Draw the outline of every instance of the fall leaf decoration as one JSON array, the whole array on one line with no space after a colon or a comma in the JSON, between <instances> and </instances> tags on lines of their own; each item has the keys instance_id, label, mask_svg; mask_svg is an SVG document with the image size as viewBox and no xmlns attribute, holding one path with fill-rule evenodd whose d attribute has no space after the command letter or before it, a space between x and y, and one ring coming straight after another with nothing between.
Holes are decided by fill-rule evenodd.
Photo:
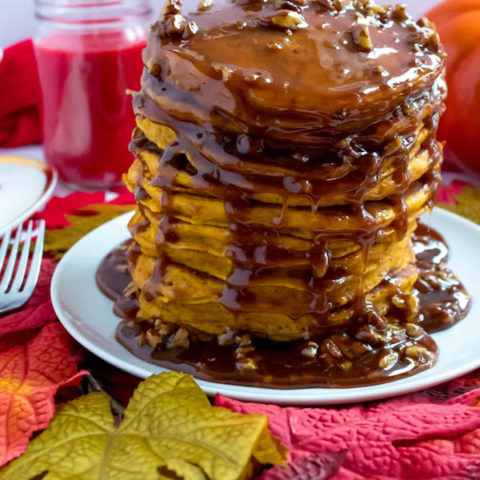
<instances>
[{"instance_id":1,"label":"fall leaf decoration","mask_svg":"<svg viewBox=\"0 0 480 480\"><path fill-rule=\"evenodd\" d=\"M439 203L438 206L445 209L467 218L472 221L480 224L480 190L467 184L455 198L455 204L453 205L443 203Z\"/></svg>"},{"instance_id":2,"label":"fall leaf decoration","mask_svg":"<svg viewBox=\"0 0 480 480\"><path fill-rule=\"evenodd\" d=\"M50 289L51 279L57 263L50 259L43 259L40 273L38 281L32 296L22 309L1 317L0 326L0 337L16 332L39 328L51 322L55 321L56 315L51 302L50 293Z\"/></svg>"},{"instance_id":3,"label":"fall leaf decoration","mask_svg":"<svg viewBox=\"0 0 480 480\"><path fill-rule=\"evenodd\" d=\"M59 323L51 323L42 329L37 336L24 345L18 345L0 353L0 466L21 454L25 449L29 439L34 431L46 428L55 410L53 397L59 386L70 384L86 372L78 372L77 363L72 353L72 341L70 337Z\"/></svg>"},{"instance_id":4,"label":"fall leaf decoration","mask_svg":"<svg viewBox=\"0 0 480 480\"><path fill-rule=\"evenodd\" d=\"M58 260L80 239L92 230L114 218L133 209L135 205L120 205L100 204L87 206L77 210L71 215L66 215L66 218L70 225L61 229L47 230L45 236L44 251Z\"/></svg>"},{"instance_id":5,"label":"fall leaf decoration","mask_svg":"<svg viewBox=\"0 0 480 480\"><path fill-rule=\"evenodd\" d=\"M377 403L355 405L338 409L328 408L301 408L245 403L217 395L214 404L241 413L268 415L270 432L289 449L289 467L300 472L316 467L313 455L330 454L331 466L338 469L335 480L456 479L480 479L480 408L473 407L480 397L480 388L472 387L461 390L454 380L451 391L449 385ZM303 479L303 477L288 477L288 469L282 477L275 468L262 474L261 480L278 480ZM332 452L339 452L336 458L331 458ZM322 465L327 466L325 458Z\"/></svg>"},{"instance_id":6,"label":"fall leaf decoration","mask_svg":"<svg viewBox=\"0 0 480 480\"><path fill-rule=\"evenodd\" d=\"M43 219L46 223L46 229L57 229L66 227L70 224L66 215L75 215L76 211L90 205L105 204L111 204L122 205L135 203L134 196L130 193L126 187L119 187L115 193L102 191L90 192L74 192L63 197L54 196L49 201L43 210L36 213L34 217L38 219ZM111 200L107 202L107 196L114 196Z\"/></svg>"},{"instance_id":7,"label":"fall leaf decoration","mask_svg":"<svg viewBox=\"0 0 480 480\"><path fill-rule=\"evenodd\" d=\"M265 415L239 415L225 409L211 406L206 396L189 375L176 372L153 375L140 384L126 409L123 421L116 427L110 408L110 399L105 393L92 393L81 397L59 408L48 429L32 441L23 456L13 462L0 473L0 480L31 480L40 476L45 480L65 480L75 478L86 480L108 479L129 480L170 480L175 479L198 480L233 480L250 478L254 461L263 464L283 464L285 450L271 439Z\"/></svg>"}]
</instances>

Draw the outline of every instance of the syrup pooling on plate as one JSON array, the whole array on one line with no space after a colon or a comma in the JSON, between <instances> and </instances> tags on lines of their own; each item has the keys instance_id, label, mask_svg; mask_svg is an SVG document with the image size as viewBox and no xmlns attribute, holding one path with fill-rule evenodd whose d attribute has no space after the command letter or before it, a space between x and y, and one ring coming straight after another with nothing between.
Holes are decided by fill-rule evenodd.
<instances>
[{"instance_id":1,"label":"syrup pooling on plate","mask_svg":"<svg viewBox=\"0 0 480 480\"><path fill-rule=\"evenodd\" d=\"M143 57L145 66L141 91L133 95L137 124L130 147L136 158L124 180L139 204L129 226L133 241L125 247L129 275L127 310L137 313L119 333L120 341L141 357L219 381L289 387L312 385L346 386L379 382L428 368L436 359L436 346L420 325L436 323L438 299L433 292L455 283L442 264L419 278L412 240L420 214L430 209L438 186L442 149L435 136L445 97L444 54L433 26L426 19L416 22L400 7L380 7L367 0L309 0L204 2L193 12L182 11L180 2L168 1L161 19L153 26ZM453 323L467 307L460 283L453 301L444 300L444 325Z\"/></svg>"},{"instance_id":2,"label":"syrup pooling on plate","mask_svg":"<svg viewBox=\"0 0 480 480\"><path fill-rule=\"evenodd\" d=\"M255 339L253 344L239 348L254 348L252 356L261 368L254 370L245 370L237 365L236 351L239 347L221 347L217 342L197 340L187 351L181 348L165 349L152 349L148 342L138 342L139 338L147 332L148 326L144 330L134 321L138 303L136 298L126 298L123 292L132 279L125 268L129 248L121 246L108 255L99 268L97 275L97 282L103 292L116 301L115 310L123 319L117 329L117 339L138 357L166 368L185 371L199 378L211 381L278 388L319 387L331 386L340 387L359 386L383 382L425 369L434 363L436 348L429 334L452 325L464 318L469 309L470 301L465 289L454 275L446 267L448 248L440 234L426 225L420 224L414 237L414 246L419 267L419 277L415 286L420 299L421 311L422 327L412 324L407 324L404 331L390 337L387 344L378 339L370 345L365 337L362 345L355 337L359 332L348 332L348 339L342 336L346 332L332 332L320 340L291 342L286 344ZM321 354L309 357L305 355L309 349L313 355L315 348L311 345L324 343L327 338L340 345L338 357L344 361L329 365ZM379 365L386 365L389 358L393 358L408 349L418 354L418 358L405 358L397 363L394 369L382 369ZM356 352L360 353L348 371L338 365L351 361ZM421 361L421 355L429 355L427 361ZM390 352L385 360L385 348ZM425 277L429 278L431 282L425 283Z\"/></svg>"}]
</instances>

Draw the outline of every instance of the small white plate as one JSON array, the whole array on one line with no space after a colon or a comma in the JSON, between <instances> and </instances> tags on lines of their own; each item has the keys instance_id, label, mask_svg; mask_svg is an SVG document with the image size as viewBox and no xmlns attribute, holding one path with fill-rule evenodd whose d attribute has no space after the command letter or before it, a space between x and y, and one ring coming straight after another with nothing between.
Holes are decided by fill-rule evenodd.
<instances>
[{"instance_id":1,"label":"small white plate","mask_svg":"<svg viewBox=\"0 0 480 480\"><path fill-rule=\"evenodd\" d=\"M51 196L57 182L57 174L55 170L40 161L15 157L0 156L0 204L4 208L0 208L0 236L13 227L17 226L29 217L43 205Z\"/></svg>"},{"instance_id":2,"label":"small white plate","mask_svg":"<svg viewBox=\"0 0 480 480\"><path fill-rule=\"evenodd\" d=\"M385 398L415 391L447 381L480 367L480 284L478 277L480 270L480 227L461 217L440 209L436 209L431 216L422 219L443 234L451 248L449 265L459 277L473 298L472 308L468 316L450 329L433 335L440 349L438 363L430 370L385 384L352 388L338 388L272 389L222 384L204 381L197 382L205 392L212 395L217 393L243 400L283 404L314 405L341 404ZM56 269L51 286L52 301L58 317L72 336L89 350L108 362L128 372L143 378L166 370L135 357L115 340L115 330L119 320L112 312L112 302L104 296L96 286L95 275L99 263L109 251L129 237L126 226L130 217L129 213L105 224L81 239L65 256Z\"/></svg>"}]
</instances>

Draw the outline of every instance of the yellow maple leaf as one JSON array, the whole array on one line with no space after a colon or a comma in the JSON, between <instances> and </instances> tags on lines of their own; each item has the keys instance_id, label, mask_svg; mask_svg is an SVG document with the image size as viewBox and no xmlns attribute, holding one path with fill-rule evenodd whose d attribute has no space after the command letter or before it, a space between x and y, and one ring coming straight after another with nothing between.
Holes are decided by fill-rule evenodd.
<instances>
[{"instance_id":1,"label":"yellow maple leaf","mask_svg":"<svg viewBox=\"0 0 480 480\"><path fill-rule=\"evenodd\" d=\"M474 222L480 224L480 190L472 186L465 186L457 197L455 197L455 205L440 203L440 207L465 217Z\"/></svg>"},{"instance_id":2,"label":"yellow maple leaf","mask_svg":"<svg viewBox=\"0 0 480 480\"><path fill-rule=\"evenodd\" d=\"M25 455L15 460L0 473L0 480L31 480L35 478L50 480L168 480L176 479L195 480L234 480L251 478L254 458L257 463L284 464L285 449L271 438L265 415L240 415L225 409L211 406L206 396L189 375L176 372L153 375L140 384L126 409L123 421L116 427L111 411L109 397L103 393L94 393L78 398L60 408L48 428L28 445Z\"/></svg>"},{"instance_id":3,"label":"yellow maple leaf","mask_svg":"<svg viewBox=\"0 0 480 480\"><path fill-rule=\"evenodd\" d=\"M77 210L76 214L66 215L66 218L71 225L60 229L47 230L45 236L44 251L48 253L56 259L60 259L75 243L92 230L112 219L135 208L135 205L120 205L101 204L97 205L91 205Z\"/></svg>"}]
</instances>

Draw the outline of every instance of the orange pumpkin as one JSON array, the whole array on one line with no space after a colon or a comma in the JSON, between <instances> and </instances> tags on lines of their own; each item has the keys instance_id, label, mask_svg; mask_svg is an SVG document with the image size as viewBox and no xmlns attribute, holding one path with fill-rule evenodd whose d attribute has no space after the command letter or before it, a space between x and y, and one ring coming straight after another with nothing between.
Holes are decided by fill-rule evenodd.
<instances>
[{"instance_id":1,"label":"orange pumpkin","mask_svg":"<svg viewBox=\"0 0 480 480\"><path fill-rule=\"evenodd\" d=\"M443 44L448 54L447 61L447 82L449 89L449 95L447 101L447 110L440 123L440 138L447 141L445 153L447 161L458 162L480 174L480 0L447 0L428 12L427 17L435 23Z\"/></svg>"}]
</instances>

